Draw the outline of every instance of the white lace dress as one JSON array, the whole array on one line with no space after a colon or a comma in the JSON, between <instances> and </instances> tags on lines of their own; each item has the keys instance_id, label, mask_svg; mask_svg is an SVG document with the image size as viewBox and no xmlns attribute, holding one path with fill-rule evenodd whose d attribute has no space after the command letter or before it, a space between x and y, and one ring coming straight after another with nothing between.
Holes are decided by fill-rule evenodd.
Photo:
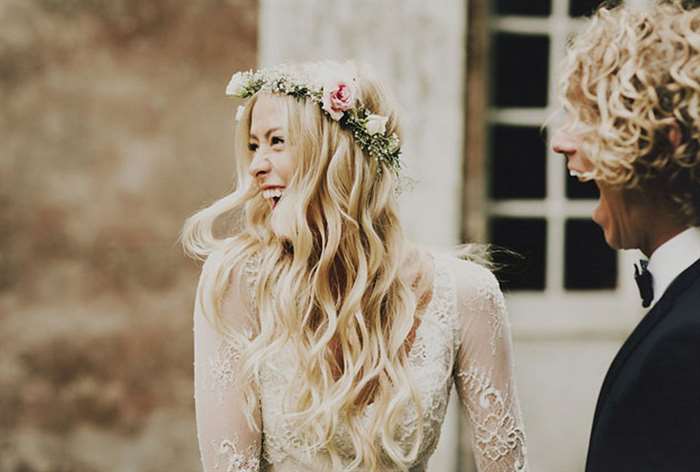
<instances>
[{"instance_id":1,"label":"white lace dress","mask_svg":"<svg viewBox=\"0 0 700 472\"><path fill-rule=\"evenodd\" d=\"M472 426L475 460L479 472L527 471L525 436L513 380L510 332L504 300L495 277L487 270L475 264L443 256L436 256L432 298L423 315L409 354L409 368L415 379L422 403L422 418L407 410L400 425L399 438L410 439L419 422L423 422L424 436L416 462L410 466L410 471L425 471L430 457L436 448L451 389L455 385L465 414ZM269 364L261 376L261 410L255 418L261 432L250 429L244 415L241 388L236 376L238 356L233 346L218 334L196 308L194 319L195 355L195 398L198 435L204 470L210 472L302 471L306 472L331 470L327 457L321 452L311 457L302 454L293 430L287 427L280 412L286 384L294 373L293 355L281 355L273 366ZM239 313L251 313L249 299L256 268L248 264L240 273L242 280L231 282L236 296L227 296L223 312L239 320L251 319ZM334 439L340 450L353 450L341 429ZM211 289L207 277L202 277L197 293Z\"/></svg>"}]
</instances>

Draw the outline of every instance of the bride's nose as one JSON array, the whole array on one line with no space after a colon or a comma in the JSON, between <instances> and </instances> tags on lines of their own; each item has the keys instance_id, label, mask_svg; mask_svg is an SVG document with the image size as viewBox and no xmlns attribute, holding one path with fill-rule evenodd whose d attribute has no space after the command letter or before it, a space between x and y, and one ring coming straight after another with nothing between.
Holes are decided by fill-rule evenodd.
<instances>
[{"instance_id":1,"label":"bride's nose","mask_svg":"<svg viewBox=\"0 0 700 472\"><path fill-rule=\"evenodd\" d=\"M259 176L267 173L270 171L271 167L270 161L265 153L258 150L254 155L249 167L249 174L255 178Z\"/></svg>"}]
</instances>

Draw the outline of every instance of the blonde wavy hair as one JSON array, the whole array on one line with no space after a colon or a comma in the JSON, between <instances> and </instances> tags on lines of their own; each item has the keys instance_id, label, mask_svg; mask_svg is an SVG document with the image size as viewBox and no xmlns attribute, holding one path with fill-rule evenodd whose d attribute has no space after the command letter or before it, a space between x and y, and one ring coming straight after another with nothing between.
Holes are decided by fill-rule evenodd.
<instances>
[{"instance_id":1,"label":"blonde wavy hair","mask_svg":"<svg viewBox=\"0 0 700 472\"><path fill-rule=\"evenodd\" d=\"M401 447L394 433L407 407L413 405L421 418L421 405L407 369L407 346L421 301L416 295L430 285L426 277L416 287L399 275L412 247L405 237L399 220L396 196L397 176L392 169L365 154L348 131L323 115L318 104L280 95L287 109L289 142L296 155L297 166L283 197L287 214L284 237L276 237L271 228L270 211L248 171L252 153L247 148L252 111L257 96L248 100L236 131L237 184L235 191L187 219L181 238L188 253L202 259L217 250L226 254L213 270L217 288L203 302L216 326L241 347L241 362L251 386L246 392L248 419L252 425L252 411L259 407L257 395L261 367L287 343L296 351L298 371L289 386L289 405L285 405L286 417L310 453L323 447L330 455L334 470L364 468L381 471L388 463L403 469L415 459L424 434L420 427L410 448ZM242 267L252 256L261 258L254 302L256 309L255 334L250 338L227 327L225 316L219 308L234 267ZM388 117L387 132L400 134L397 116L380 84L362 68L355 68L360 101L374 113ZM220 217L242 209L243 223L240 232L229 238L216 238L213 227ZM340 425L347 426L355 454L341 453L332 440ZM369 411L366 425L361 419ZM375 408L364 408L373 401Z\"/></svg>"},{"instance_id":2,"label":"blonde wavy hair","mask_svg":"<svg viewBox=\"0 0 700 472\"><path fill-rule=\"evenodd\" d=\"M700 10L678 1L658 1L647 8L641 9L630 6L602 7L594 15L583 32L571 42L560 85L560 97L565 109L573 119L569 126L582 136L582 150L593 163L593 170L588 176L610 185L645 191L666 204L688 225L700 225Z\"/></svg>"}]
</instances>

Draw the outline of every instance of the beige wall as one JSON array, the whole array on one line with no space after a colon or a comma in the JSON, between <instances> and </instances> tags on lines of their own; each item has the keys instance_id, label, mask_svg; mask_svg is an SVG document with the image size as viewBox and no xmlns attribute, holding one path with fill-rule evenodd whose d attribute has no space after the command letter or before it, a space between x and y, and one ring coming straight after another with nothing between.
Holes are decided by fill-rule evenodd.
<instances>
[{"instance_id":1,"label":"beige wall","mask_svg":"<svg viewBox=\"0 0 700 472\"><path fill-rule=\"evenodd\" d=\"M461 231L461 175L464 115L463 109L466 27L466 3L461 0L443 0L438 4L417 0L353 0L261 0L259 45L260 64L269 65L295 61L334 60L354 59L368 63L389 86L389 90L398 102L405 137L402 146L405 175L416 180L414 187L402 196L402 217L410 235L419 241L431 244L455 244Z\"/></svg>"}]
</instances>

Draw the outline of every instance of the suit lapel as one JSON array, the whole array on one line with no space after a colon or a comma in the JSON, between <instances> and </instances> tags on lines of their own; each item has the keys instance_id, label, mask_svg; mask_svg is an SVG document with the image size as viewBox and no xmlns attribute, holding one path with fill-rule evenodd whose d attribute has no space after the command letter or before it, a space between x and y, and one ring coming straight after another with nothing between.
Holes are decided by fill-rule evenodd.
<instances>
[{"instance_id":1,"label":"suit lapel","mask_svg":"<svg viewBox=\"0 0 700 472\"><path fill-rule=\"evenodd\" d=\"M595 429L601 410L613 385L618 377L625 363L636 348L648 335L652 330L665 316L669 312L679 295L689 287L700 275L700 260L698 260L688 268L675 279L649 313L647 313L624 343L614 359L605 377L597 403L594 417L592 435Z\"/></svg>"}]
</instances>

